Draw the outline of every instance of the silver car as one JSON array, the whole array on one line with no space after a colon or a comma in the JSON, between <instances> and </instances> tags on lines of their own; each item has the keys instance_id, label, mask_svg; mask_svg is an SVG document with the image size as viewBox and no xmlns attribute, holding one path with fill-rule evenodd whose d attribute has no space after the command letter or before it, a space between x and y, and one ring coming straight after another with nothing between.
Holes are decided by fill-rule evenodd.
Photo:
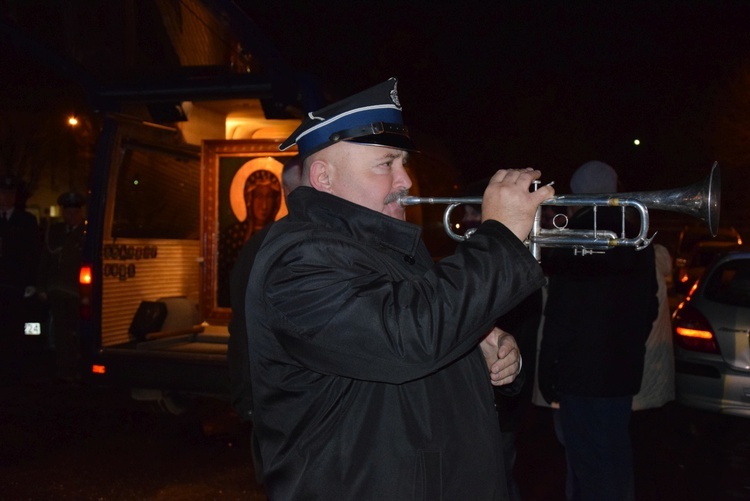
<instances>
[{"instance_id":1,"label":"silver car","mask_svg":"<svg viewBox=\"0 0 750 501\"><path fill-rule=\"evenodd\" d=\"M750 417L750 250L730 252L714 260L673 314L673 328L675 356L677 401L688 406L746 417Z\"/></svg>"}]
</instances>

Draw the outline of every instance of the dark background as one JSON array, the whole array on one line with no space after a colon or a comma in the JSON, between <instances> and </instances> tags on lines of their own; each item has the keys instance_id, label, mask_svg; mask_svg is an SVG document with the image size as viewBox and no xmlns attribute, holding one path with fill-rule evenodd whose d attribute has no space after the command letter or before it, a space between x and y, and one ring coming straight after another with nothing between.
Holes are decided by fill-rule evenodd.
<instances>
[{"instance_id":1,"label":"dark background","mask_svg":"<svg viewBox=\"0 0 750 501\"><path fill-rule=\"evenodd\" d=\"M750 28L750 1L518 2L412 2L385 0L379 2L236 0L293 70L314 79L332 102L396 75L405 117L424 149L440 149L469 181L488 175L502 167L536 166L564 192L573 169L591 159L606 161L618 170L625 190L659 189L678 186L703 178L714 160L720 161L729 186L747 185L745 171L750 163ZM36 28L53 47L67 50L101 75L121 72L120 78L136 78L144 66L163 67L170 57L155 38L159 30L141 25L136 35L142 49L123 57L121 42L107 38L128 11L117 2L76 1L68 20L64 3L52 0L0 0L0 12ZM34 57L0 41L0 110L3 135L18 116L9 116L5 109L33 110L80 106L80 90L65 84L56 73L34 64ZM151 1L131 0L138 14L157 10ZM9 148L2 148L0 160L11 164ZM70 26L82 27L76 40ZM47 126L34 116L38 129Z\"/></svg>"},{"instance_id":2,"label":"dark background","mask_svg":"<svg viewBox=\"0 0 750 501\"><path fill-rule=\"evenodd\" d=\"M257 26L252 37L268 50L244 46L258 62L275 50L292 71L321 87L328 102L340 99L395 76L399 78L399 91L405 117L420 148L429 154L436 186L453 184L442 165L453 165L464 183L488 176L498 169L532 166L543 171L543 181L554 181L558 193L569 193L568 180L579 164L595 159L609 163L620 173L621 191L643 191L682 187L705 178L713 161L720 162L722 181L722 223L750 232L750 214L743 208L750 177L750 1L485 2L328 1L206 0L206 4L240 6ZM156 3L149 0L98 2L91 0L0 0L0 12L76 61L82 61L95 76L119 83L153 73L162 77L179 70L176 54L165 44L160 9L187 12L197 4L184 0ZM60 172L58 185L83 189L96 126L78 127L75 136L40 149L38 137L59 135L59 120L52 111L86 106L80 87L68 85L57 72L34 63L34 57L0 42L0 172L17 171L33 188L39 184L34 166L46 162ZM688 216L676 223L654 225L676 233Z\"/></svg>"},{"instance_id":3,"label":"dark background","mask_svg":"<svg viewBox=\"0 0 750 501\"><path fill-rule=\"evenodd\" d=\"M546 178L554 178L561 193L567 190L567 180L575 167L594 158L612 164L620 173L624 190L658 189L681 186L705 176L712 161L717 159L730 170L739 168L748 155L738 139L731 156L720 139L743 134L736 119L724 124L730 112L749 111L736 94L744 62L750 58L750 3L742 2L297 2L284 7L277 2L239 1L295 69L315 75L335 100L396 75L400 79L399 91L407 124L444 145L468 181L488 175L499 168L533 166L542 170ZM637 137L642 145L632 145Z\"/></svg>"}]
</instances>

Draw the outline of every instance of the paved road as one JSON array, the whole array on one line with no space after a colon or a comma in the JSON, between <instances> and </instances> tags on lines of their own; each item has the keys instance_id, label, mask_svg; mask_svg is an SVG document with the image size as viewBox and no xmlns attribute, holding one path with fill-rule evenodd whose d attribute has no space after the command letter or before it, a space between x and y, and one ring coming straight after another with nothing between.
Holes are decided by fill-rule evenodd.
<instances>
[{"instance_id":1,"label":"paved road","mask_svg":"<svg viewBox=\"0 0 750 501\"><path fill-rule=\"evenodd\" d=\"M265 500L263 492L253 481L248 426L239 422L223 403L210 400L200 401L186 413L176 416L156 411L150 404L132 401L127 393L110 389L58 384L46 376L43 365L27 366L22 377L0 379L0 483L2 500L151 500L156 501ZM727 500L750 499L750 420L700 412L670 404L661 410L636 412L633 422L638 500ZM518 478L525 500L562 501L564 466L563 451L553 436L550 410L532 406L519 438Z\"/></svg>"}]
</instances>

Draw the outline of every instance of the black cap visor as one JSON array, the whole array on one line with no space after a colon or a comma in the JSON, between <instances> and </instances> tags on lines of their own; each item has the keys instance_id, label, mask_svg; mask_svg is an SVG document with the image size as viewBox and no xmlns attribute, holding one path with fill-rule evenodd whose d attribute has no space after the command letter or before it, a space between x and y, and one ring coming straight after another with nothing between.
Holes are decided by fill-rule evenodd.
<instances>
[{"instance_id":1,"label":"black cap visor","mask_svg":"<svg viewBox=\"0 0 750 501\"><path fill-rule=\"evenodd\" d=\"M391 147L412 152L417 152L418 150L410 138L407 127L401 124L397 124L381 122L377 122L365 126L353 128L337 132L330 136L330 141L333 143L341 141L348 141L362 144Z\"/></svg>"}]
</instances>

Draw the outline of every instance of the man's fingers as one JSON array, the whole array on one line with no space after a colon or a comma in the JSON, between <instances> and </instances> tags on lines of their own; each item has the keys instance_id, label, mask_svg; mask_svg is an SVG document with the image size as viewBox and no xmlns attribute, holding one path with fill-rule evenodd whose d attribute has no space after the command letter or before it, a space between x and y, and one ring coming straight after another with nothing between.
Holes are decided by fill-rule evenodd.
<instances>
[{"instance_id":1,"label":"man's fingers","mask_svg":"<svg viewBox=\"0 0 750 501\"><path fill-rule=\"evenodd\" d=\"M536 203L540 204L544 201L553 197L555 193L554 189L551 185L547 185L538 188L533 194Z\"/></svg>"}]
</instances>

